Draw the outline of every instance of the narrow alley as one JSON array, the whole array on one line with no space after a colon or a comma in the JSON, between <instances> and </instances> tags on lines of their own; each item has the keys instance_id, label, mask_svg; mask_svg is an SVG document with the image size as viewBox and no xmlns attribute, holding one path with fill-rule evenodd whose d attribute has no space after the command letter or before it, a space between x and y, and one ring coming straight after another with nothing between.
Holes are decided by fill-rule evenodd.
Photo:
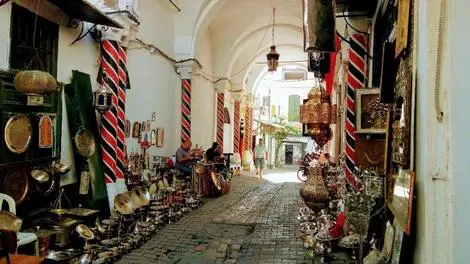
<instances>
[{"instance_id":1,"label":"narrow alley","mask_svg":"<svg viewBox=\"0 0 470 264\"><path fill-rule=\"evenodd\" d=\"M161 230L157 232L155 236L140 248L125 256L118 263L314 263L310 257L305 257L306 253L298 233L299 223L296 218L301 202L298 195L299 184L294 169L284 169L268 173L261 182L258 178L243 176L234 178L232 182L232 189L230 193L217 199L210 199L200 208L184 217L176 223L166 226Z\"/></svg>"}]
</instances>

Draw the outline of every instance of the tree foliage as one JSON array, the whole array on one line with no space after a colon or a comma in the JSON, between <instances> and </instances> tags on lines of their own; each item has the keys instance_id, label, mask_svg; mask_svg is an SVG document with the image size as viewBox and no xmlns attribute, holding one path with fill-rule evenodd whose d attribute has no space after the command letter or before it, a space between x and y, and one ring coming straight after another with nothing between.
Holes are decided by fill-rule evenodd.
<instances>
[{"instance_id":1,"label":"tree foliage","mask_svg":"<svg viewBox=\"0 0 470 264\"><path fill-rule=\"evenodd\" d=\"M289 136L301 136L301 129L298 128L290 125L287 125L281 128L277 128L271 131L270 135L274 138L276 142L275 153L275 167L280 167L280 153L282 145L282 142Z\"/></svg>"}]
</instances>

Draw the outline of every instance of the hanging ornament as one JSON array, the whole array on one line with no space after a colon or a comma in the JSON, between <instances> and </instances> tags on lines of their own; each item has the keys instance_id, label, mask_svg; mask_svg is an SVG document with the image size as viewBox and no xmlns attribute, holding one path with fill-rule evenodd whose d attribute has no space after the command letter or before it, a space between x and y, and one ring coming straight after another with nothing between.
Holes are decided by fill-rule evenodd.
<instances>
[{"instance_id":1,"label":"hanging ornament","mask_svg":"<svg viewBox=\"0 0 470 264\"><path fill-rule=\"evenodd\" d=\"M280 54L276 51L276 47L274 43L274 36L275 16L275 7L273 10L273 15L272 34L272 45L269 52L266 56L267 57L267 61L268 71L271 72L277 71L277 69L279 62Z\"/></svg>"}]
</instances>

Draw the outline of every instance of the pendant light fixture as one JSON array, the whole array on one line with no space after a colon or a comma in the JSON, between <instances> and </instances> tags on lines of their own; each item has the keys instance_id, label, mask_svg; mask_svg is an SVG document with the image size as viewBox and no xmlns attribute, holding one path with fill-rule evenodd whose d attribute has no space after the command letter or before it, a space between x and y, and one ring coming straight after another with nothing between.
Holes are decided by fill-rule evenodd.
<instances>
[{"instance_id":1,"label":"pendant light fixture","mask_svg":"<svg viewBox=\"0 0 470 264\"><path fill-rule=\"evenodd\" d=\"M273 72L277 70L280 55L278 54L276 50L276 46L274 44L274 36L275 16L275 7L273 10L273 15L272 34L272 45L269 52L266 56L267 58L267 62L268 70L269 72Z\"/></svg>"}]
</instances>

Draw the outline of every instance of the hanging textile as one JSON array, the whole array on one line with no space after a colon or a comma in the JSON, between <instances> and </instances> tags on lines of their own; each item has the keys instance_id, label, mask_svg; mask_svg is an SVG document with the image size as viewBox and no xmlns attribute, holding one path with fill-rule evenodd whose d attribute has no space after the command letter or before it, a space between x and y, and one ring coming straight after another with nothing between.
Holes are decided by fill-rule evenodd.
<instances>
[{"instance_id":1,"label":"hanging textile","mask_svg":"<svg viewBox=\"0 0 470 264\"><path fill-rule=\"evenodd\" d=\"M186 142L184 141L190 140L191 136L191 80L187 79L182 79L182 92L181 115L181 142Z\"/></svg>"},{"instance_id":2,"label":"hanging textile","mask_svg":"<svg viewBox=\"0 0 470 264\"><path fill-rule=\"evenodd\" d=\"M125 140L125 122L126 118L125 113L126 93L126 89L130 88L129 80L126 66L127 56L125 50L117 41L109 40L102 40L100 47L101 56L100 61L100 69L98 75L98 81L105 85L113 92L112 103L113 107L102 115L101 128L101 136L102 154L104 169L105 181L107 185L108 196L111 202L115 193L125 189L124 178L124 174L127 158ZM116 187L113 183L117 183ZM113 203L110 203L111 208Z\"/></svg>"},{"instance_id":3,"label":"hanging textile","mask_svg":"<svg viewBox=\"0 0 470 264\"><path fill-rule=\"evenodd\" d=\"M355 116L355 90L365 87L366 77L366 69L367 65L366 60L367 46L365 36L361 34L353 34L350 39L349 59L347 79L347 95L346 102L347 108L345 129L346 127L346 160L345 169L347 178L350 184L357 189L361 187L358 184L354 175L356 157L355 148L355 125L356 121Z\"/></svg>"},{"instance_id":4,"label":"hanging textile","mask_svg":"<svg viewBox=\"0 0 470 264\"><path fill-rule=\"evenodd\" d=\"M223 92L221 93L217 93L217 126L216 141L223 149L224 129L224 94Z\"/></svg>"},{"instance_id":5,"label":"hanging textile","mask_svg":"<svg viewBox=\"0 0 470 264\"><path fill-rule=\"evenodd\" d=\"M240 101L238 100L236 100L234 104L234 122L233 120L234 128L234 132L233 151L235 153L239 153L240 139Z\"/></svg>"}]
</instances>

